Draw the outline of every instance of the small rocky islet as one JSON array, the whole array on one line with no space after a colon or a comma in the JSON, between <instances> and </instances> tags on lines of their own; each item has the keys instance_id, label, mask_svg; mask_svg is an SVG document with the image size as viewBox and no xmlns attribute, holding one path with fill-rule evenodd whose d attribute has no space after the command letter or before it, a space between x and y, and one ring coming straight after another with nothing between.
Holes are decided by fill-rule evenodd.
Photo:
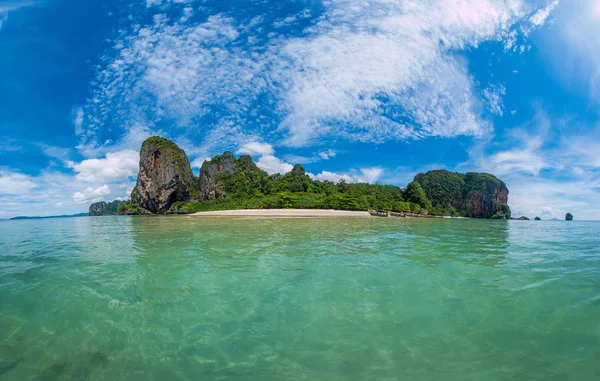
<instances>
[{"instance_id":1,"label":"small rocky islet","mask_svg":"<svg viewBox=\"0 0 600 381\"><path fill-rule=\"evenodd\" d=\"M90 206L90 216L115 215L187 214L196 212L235 209L279 209L283 208L355 210L388 210L444 216L496 219L511 219L511 212L508 202L509 191L504 182L490 174L473 172L464 174L441 170L419 174L404 188L391 185L348 183L342 180L338 183L313 180L301 165L297 165L287 174L269 175L255 164L251 156L245 155L237 158L229 151L204 162L198 177L194 176L187 156L183 150L170 140L160 137L152 137L143 142L140 152L140 166L136 185L131 194L131 201L98 202Z\"/></svg>"}]
</instances>

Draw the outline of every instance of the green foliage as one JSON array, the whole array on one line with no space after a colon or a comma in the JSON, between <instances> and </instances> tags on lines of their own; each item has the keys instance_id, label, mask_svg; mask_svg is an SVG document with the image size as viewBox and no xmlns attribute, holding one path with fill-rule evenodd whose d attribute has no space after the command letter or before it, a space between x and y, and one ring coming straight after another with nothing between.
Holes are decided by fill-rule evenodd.
<instances>
[{"instance_id":1,"label":"green foliage","mask_svg":"<svg viewBox=\"0 0 600 381\"><path fill-rule=\"evenodd\" d=\"M508 219L506 215L502 212L500 211L496 213L491 217L491 219L495 219L500 220Z\"/></svg>"},{"instance_id":2,"label":"green foliage","mask_svg":"<svg viewBox=\"0 0 600 381\"><path fill-rule=\"evenodd\" d=\"M485 194L490 192L493 189L502 188L506 188L506 185L500 180L491 174L470 172L464 176L465 187L463 192L464 196L472 192L477 192Z\"/></svg>"},{"instance_id":3,"label":"green foliage","mask_svg":"<svg viewBox=\"0 0 600 381\"><path fill-rule=\"evenodd\" d=\"M510 208L508 204L504 203L501 206L501 212L505 215L507 219L510 219L512 215L511 209Z\"/></svg>"},{"instance_id":4,"label":"green foliage","mask_svg":"<svg viewBox=\"0 0 600 381\"><path fill-rule=\"evenodd\" d=\"M432 206L431 202L428 198L420 183L416 181L412 181L407 187L405 193L406 200L415 204L420 205L423 209L431 210Z\"/></svg>"},{"instance_id":5,"label":"green foliage","mask_svg":"<svg viewBox=\"0 0 600 381\"><path fill-rule=\"evenodd\" d=\"M124 215L135 215L140 214L141 210L140 206L135 202L135 201L131 200L120 205L119 214Z\"/></svg>"},{"instance_id":6,"label":"green foliage","mask_svg":"<svg viewBox=\"0 0 600 381\"><path fill-rule=\"evenodd\" d=\"M453 201L461 198L465 184L464 175L443 170L437 170L435 171L431 171L424 174L418 174L414 180L420 184L425 192L426 196L431 202L433 207L444 208L449 207Z\"/></svg>"},{"instance_id":7,"label":"green foliage","mask_svg":"<svg viewBox=\"0 0 600 381\"><path fill-rule=\"evenodd\" d=\"M190 212L249 209L292 208L309 209L370 210L422 213L426 210L429 214L460 217L466 215L457 201L470 192L484 192L492 184L504 184L492 175L473 173L465 175L444 171L434 171L418 175L404 190L396 186L360 183L347 183L343 180L336 184L332 182L312 180L301 165L294 166L293 170L284 175L276 174L270 176L255 165L250 156L243 156L237 159L230 153L226 152L203 164L203 170L208 169L208 164L220 166L230 159L236 164L233 173L218 173L215 180L226 196L212 201L182 203L174 203L172 210L186 210ZM496 217L510 218L510 209L506 204Z\"/></svg>"}]
</instances>

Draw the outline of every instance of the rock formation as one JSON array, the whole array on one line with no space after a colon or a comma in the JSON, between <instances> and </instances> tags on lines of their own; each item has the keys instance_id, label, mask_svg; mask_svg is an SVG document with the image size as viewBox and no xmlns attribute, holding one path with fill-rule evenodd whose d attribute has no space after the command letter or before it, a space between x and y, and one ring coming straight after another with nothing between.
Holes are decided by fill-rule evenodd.
<instances>
[{"instance_id":1,"label":"rock formation","mask_svg":"<svg viewBox=\"0 0 600 381\"><path fill-rule=\"evenodd\" d=\"M174 143L161 137L151 137L143 143L140 153L140 168L136 185L131 195L132 200L121 204L96 203L90 207L90 215L113 214L115 210L124 215L163 214L183 214L218 208L325 208L345 210L360 210L377 209L407 211L440 216L446 215L482 218L510 219L512 213L507 203L509 191L504 183L493 175L482 173L471 173L463 174L444 171L433 171L417 175L406 190L392 185L335 183L327 181L312 180L301 165L296 165L289 173L269 175L258 167L248 155L237 158L229 151L203 163L199 178L194 178L187 155Z\"/></svg>"},{"instance_id":2,"label":"rock formation","mask_svg":"<svg viewBox=\"0 0 600 381\"><path fill-rule=\"evenodd\" d=\"M508 196L509 192L505 184L494 176L486 173L469 173L465 174L455 173L443 170L438 170L416 175L415 181L420 183L427 197L432 203L435 208L454 208L463 212L466 217L479 218L491 218L508 219L512 215L508 203Z\"/></svg>"},{"instance_id":3,"label":"rock formation","mask_svg":"<svg viewBox=\"0 0 600 381\"><path fill-rule=\"evenodd\" d=\"M100 202L92 204L89 209L89 216L99 216L116 215L119 213L120 207L126 202L124 201L115 200L115 201L107 203L105 202Z\"/></svg>"},{"instance_id":4,"label":"rock formation","mask_svg":"<svg viewBox=\"0 0 600 381\"><path fill-rule=\"evenodd\" d=\"M222 155L216 156L209 161L205 161L201 167L199 183L200 193L200 199L203 201L213 200L225 197L226 193L224 187L223 177L226 175L232 175L235 173L237 160L231 152L226 152Z\"/></svg>"},{"instance_id":5,"label":"rock formation","mask_svg":"<svg viewBox=\"0 0 600 381\"><path fill-rule=\"evenodd\" d=\"M567 221L573 221L574 217L571 213L567 213L565 219Z\"/></svg>"},{"instance_id":6,"label":"rock formation","mask_svg":"<svg viewBox=\"0 0 600 381\"><path fill-rule=\"evenodd\" d=\"M132 193L132 200L140 206L142 213L146 211L151 213L160 214L166 213L176 201L190 201L198 193L188 158L183 150L174 143L166 139L158 137L151 137L143 143L140 153L140 169L135 187Z\"/></svg>"}]
</instances>

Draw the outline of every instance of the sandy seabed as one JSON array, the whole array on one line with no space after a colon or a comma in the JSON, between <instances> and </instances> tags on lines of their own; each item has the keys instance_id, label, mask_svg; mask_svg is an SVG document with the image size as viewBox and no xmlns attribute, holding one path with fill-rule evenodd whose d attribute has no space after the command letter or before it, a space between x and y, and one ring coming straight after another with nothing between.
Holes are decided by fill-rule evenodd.
<instances>
[{"instance_id":1,"label":"sandy seabed","mask_svg":"<svg viewBox=\"0 0 600 381\"><path fill-rule=\"evenodd\" d=\"M346 218L348 217L373 218L368 212L360 211L317 210L301 209L266 209L260 210L256 210L231 210L221 211L203 212L192 214L189 216L200 217L258 217L281 218L334 218L341 217Z\"/></svg>"}]
</instances>

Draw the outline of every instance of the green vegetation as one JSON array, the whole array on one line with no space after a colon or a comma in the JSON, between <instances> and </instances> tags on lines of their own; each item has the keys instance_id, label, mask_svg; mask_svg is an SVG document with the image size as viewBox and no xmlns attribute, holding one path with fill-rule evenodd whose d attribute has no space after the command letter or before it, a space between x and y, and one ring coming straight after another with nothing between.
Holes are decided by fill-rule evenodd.
<instances>
[{"instance_id":1,"label":"green vegetation","mask_svg":"<svg viewBox=\"0 0 600 381\"><path fill-rule=\"evenodd\" d=\"M506 186L503 182L494 176L486 173L478 173L472 172L465 174L456 173L444 170L435 170L422 174L418 174L413 181L420 184L425 194L426 198L430 200L431 204L429 208L430 214L437 215L465 216L465 202L474 199L482 199L495 200L497 197L496 191L504 189L508 192ZM498 219L509 219L511 215L510 207L503 203L499 211L494 210L490 211L491 218ZM416 202L426 208L421 195L417 194L413 196L406 196L407 200ZM407 193L411 193L408 191L412 183L407 188Z\"/></svg>"},{"instance_id":2,"label":"green vegetation","mask_svg":"<svg viewBox=\"0 0 600 381\"><path fill-rule=\"evenodd\" d=\"M465 175L442 170L437 170L435 171L431 171L424 174L418 174L414 180L421 185L428 199L431 200L432 206L438 208L446 208L451 206L452 202L461 198L465 187Z\"/></svg>"},{"instance_id":3,"label":"green vegetation","mask_svg":"<svg viewBox=\"0 0 600 381\"><path fill-rule=\"evenodd\" d=\"M432 209L432 205L430 201L424 191L420 183L416 181L412 181L407 187L405 192L405 196L408 202L410 202L419 205L424 208L428 211Z\"/></svg>"},{"instance_id":4,"label":"green vegetation","mask_svg":"<svg viewBox=\"0 0 600 381\"><path fill-rule=\"evenodd\" d=\"M136 215L141 213L141 208L135 201L131 200L121 204L119 211L119 214L124 215Z\"/></svg>"},{"instance_id":5,"label":"green vegetation","mask_svg":"<svg viewBox=\"0 0 600 381\"><path fill-rule=\"evenodd\" d=\"M233 174L222 173L217 175L218 181L228 196L216 200L201 202L179 202L172 205L172 210L184 209L190 212L249 209L273 209L288 208L311 209L364 210L376 209L381 210L391 210L401 212L420 212L423 206L428 206L427 198L422 199L424 205L404 201L404 191L399 187L387 185L357 184L351 184L341 181L337 184L327 181L315 181L308 176L302 166L296 165L292 171L284 175L270 175L256 167L249 156L242 156L237 162L236 169Z\"/></svg>"}]
</instances>

